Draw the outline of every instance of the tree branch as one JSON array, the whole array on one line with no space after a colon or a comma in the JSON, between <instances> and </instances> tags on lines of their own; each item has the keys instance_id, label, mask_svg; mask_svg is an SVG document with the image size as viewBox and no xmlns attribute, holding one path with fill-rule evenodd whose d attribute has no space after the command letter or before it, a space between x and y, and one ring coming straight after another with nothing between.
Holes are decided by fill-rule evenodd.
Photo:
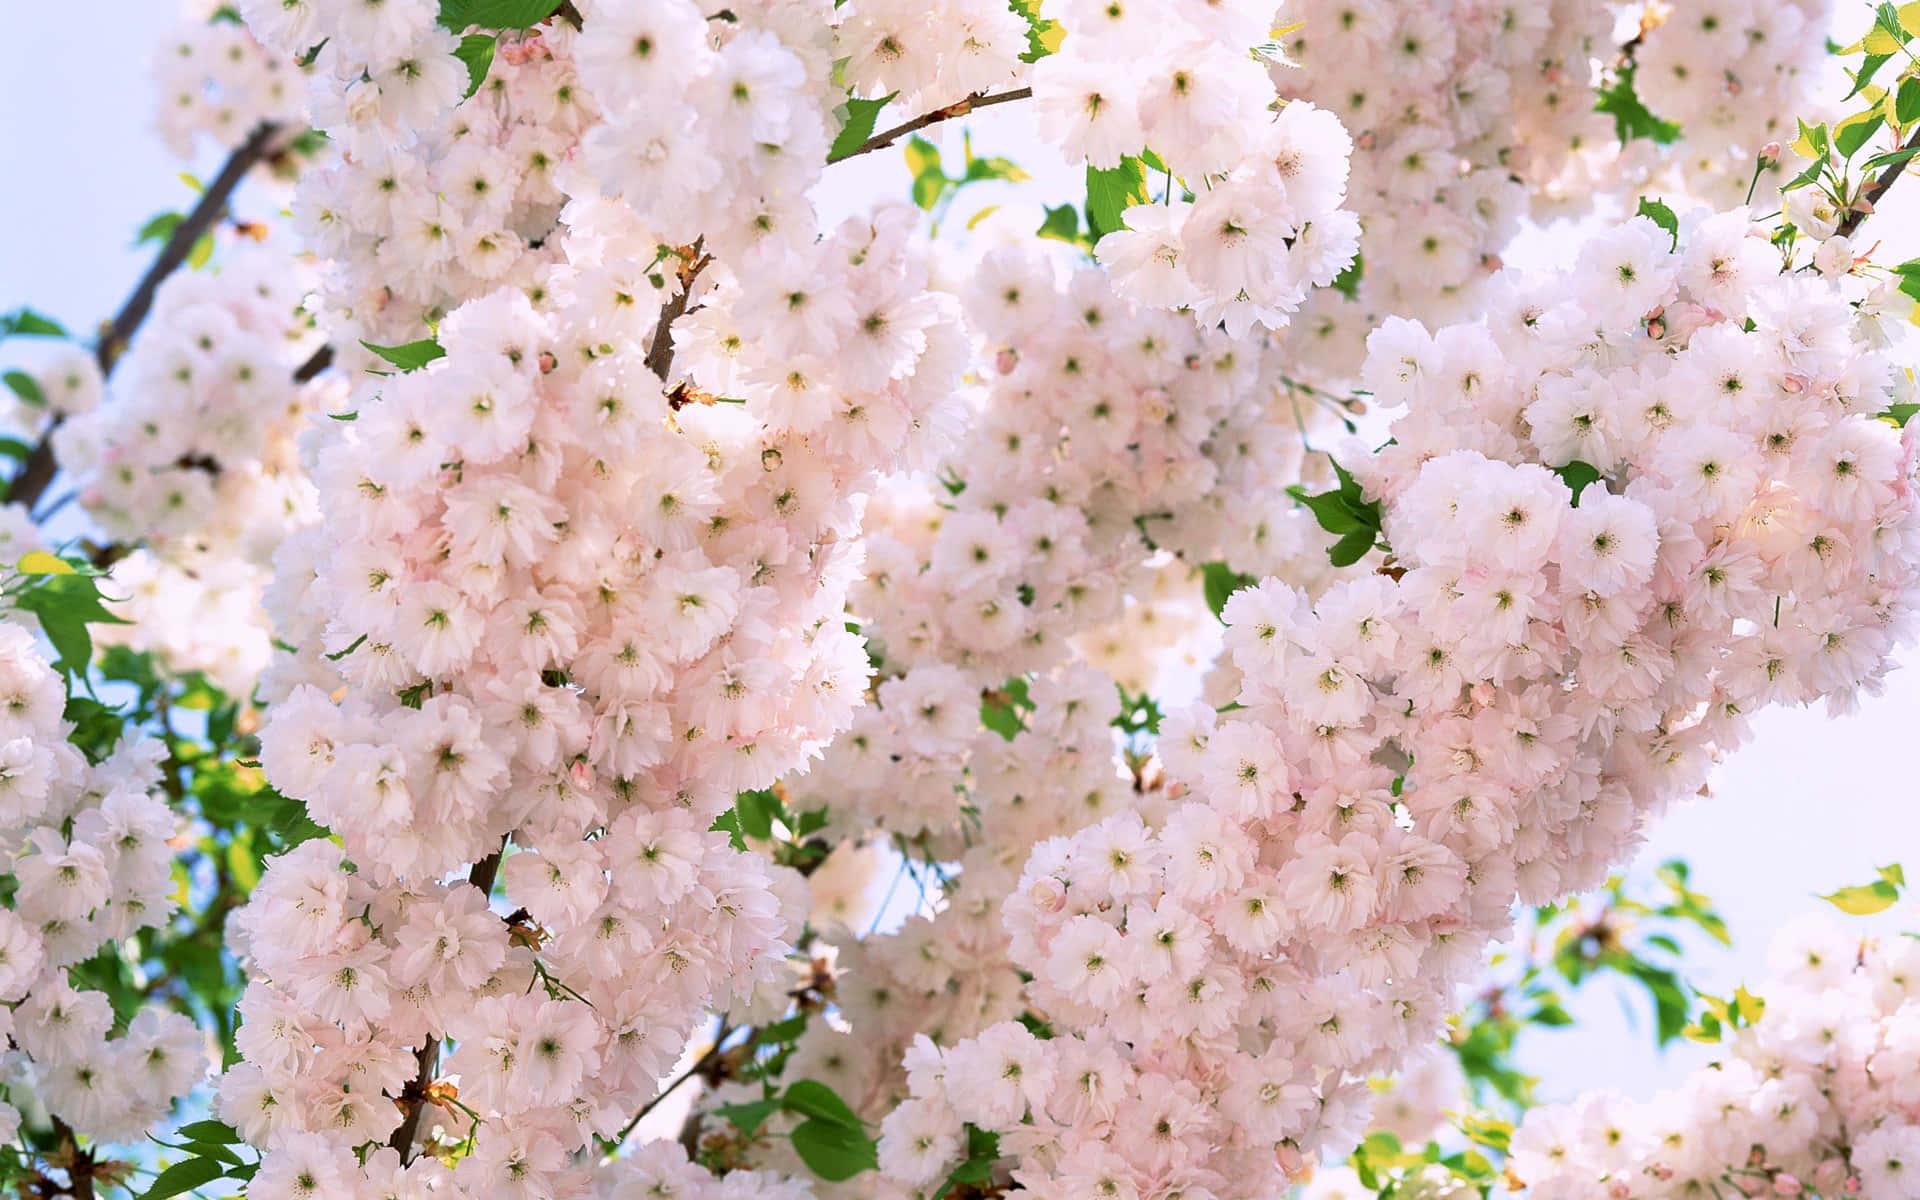
<instances>
[{"instance_id":1,"label":"tree branch","mask_svg":"<svg viewBox=\"0 0 1920 1200\"><path fill-rule=\"evenodd\" d=\"M428 1091L437 1070L441 1039L429 1036L416 1051L417 1070L415 1078L403 1091L401 1102L406 1111L402 1121L390 1138L389 1145L399 1152L403 1163L410 1161L421 1120L429 1102ZM510 835L495 852L473 864L469 872L468 883L490 896Z\"/></svg>"},{"instance_id":2,"label":"tree branch","mask_svg":"<svg viewBox=\"0 0 1920 1200\"><path fill-rule=\"evenodd\" d=\"M630 1121L607 1143L606 1150L608 1154L619 1147L644 1118L691 1078L705 1074L718 1062L722 1053L722 1043L735 1031L723 1021L710 1048L682 1073L666 1084L654 1098L643 1105Z\"/></svg>"},{"instance_id":3,"label":"tree branch","mask_svg":"<svg viewBox=\"0 0 1920 1200\"><path fill-rule=\"evenodd\" d=\"M332 344L322 344L293 374L292 379L297 384L303 384L312 380L331 366L334 356Z\"/></svg>"},{"instance_id":4,"label":"tree branch","mask_svg":"<svg viewBox=\"0 0 1920 1200\"><path fill-rule=\"evenodd\" d=\"M277 123L263 122L231 153L221 171L202 193L197 204L172 232L151 266L102 334L95 353L103 375L109 373L149 311L161 283L188 259L195 244L218 222L233 193L253 166L267 158L269 149L282 129Z\"/></svg>"},{"instance_id":5,"label":"tree branch","mask_svg":"<svg viewBox=\"0 0 1920 1200\"><path fill-rule=\"evenodd\" d=\"M1851 236L1874 210L1878 203L1905 170L1910 158L1903 158L1889 164L1854 202L1849 212L1836 228L1836 236ZM1913 135L1895 151L1911 151L1920 146L1920 130Z\"/></svg>"},{"instance_id":6,"label":"tree branch","mask_svg":"<svg viewBox=\"0 0 1920 1200\"><path fill-rule=\"evenodd\" d=\"M891 145L900 137L946 120L966 115L975 110L1032 97L1032 88L1020 88L1008 92L996 94L974 94L952 104L929 112L895 127L872 136L846 155L829 161L838 162Z\"/></svg>"},{"instance_id":7,"label":"tree branch","mask_svg":"<svg viewBox=\"0 0 1920 1200\"><path fill-rule=\"evenodd\" d=\"M94 353L102 375L108 375L150 310L160 285L187 260L195 244L219 219L234 192L253 166L269 157L268 151L282 127L267 121L258 126L240 146L236 147L215 179L207 186L193 210L174 228L156 258L117 313L103 329ZM62 424L63 416L55 414L5 491L6 503L36 504L53 480L58 469L51 444L52 433Z\"/></svg>"},{"instance_id":8,"label":"tree branch","mask_svg":"<svg viewBox=\"0 0 1920 1200\"><path fill-rule=\"evenodd\" d=\"M670 325L687 311L694 285L699 275L712 260L712 256L702 253L704 239L698 239L691 247L680 250L683 260L677 274L681 287L680 292L663 306L650 342L645 361L647 367L664 383L668 377L674 353L670 330Z\"/></svg>"}]
</instances>

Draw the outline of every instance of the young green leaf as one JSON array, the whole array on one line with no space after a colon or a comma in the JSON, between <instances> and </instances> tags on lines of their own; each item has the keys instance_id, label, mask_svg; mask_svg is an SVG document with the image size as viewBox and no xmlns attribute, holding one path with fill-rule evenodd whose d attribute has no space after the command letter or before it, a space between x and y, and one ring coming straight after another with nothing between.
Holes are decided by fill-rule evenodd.
<instances>
[{"instance_id":1,"label":"young green leaf","mask_svg":"<svg viewBox=\"0 0 1920 1200\"><path fill-rule=\"evenodd\" d=\"M1235 572L1224 562L1215 561L1203 564L1201 568L1203 579L1203 593L1208 607L1216 618L1221 618L1225 606L1233 593L1258 583L1254 577Z\"/></svg>"},{"instance_id":2,"label":"young green leaf","mask_svg":"<svg viewBox=\"0 0 1920 1200\"><path fill-rule=\"evenodd\" d=\"M840 1183L862 1172L877 1167L877 1148L873 1140L855 1128L817 1118L804 1121L792 1131L791 1140L794 1150L811 1171L823 1179Z\"/></svg>"},{"instance_id":3,"label":"young green leaf","mask_svg":"<svg viewBox=\"0 0 1920 1200\"><path fill-rule=\"evenodd\" d=\"M149 1189L140 1194L140 1200L162 1200L188 1192L221 1177L226 1172L226 1166L215 1159L207 1157L193 1157L174 1164L159 1173Z\"/></svg>"},{"instance_id":4,"label":"young green leaf","mask_svg":"<svg viewBox=\"0 0 1920 1200\"><path fill-rule=\"evenodd\" d=\"M1661 200L1640 197L1636 214L1648 218L1670 235L1670 249L1677 250L1679 221L1673 210Z\"/></svg>"},{"instance_id":5,"label":"young green leaf","mask_svg":"<svg viewBox=\"0 0 1920 1200\"><path fill-rule=\"evenodd\" d=\"M66 338L70 336L64 327L57 322L29 308L22 308L0 318L0 338L11 336L36 336Z\"/></svg>"},{"instance_id":6,"label":"young green leaf","mask_svg":"<svg viewBox=\"0 0 1920 1200\"><path fill-rule=\"evenodd\" d=\"M1832 893L1819 896L1849 915L1862 916L1872 915L1884 911L1898 901L1901 889L1883 878L1864 885L1841 888Z\"/></svg>"},{"instance_id":7,"label":"young green leaf","mask_svg":"<svg viewBox=\"0 0 1920 1200\"><path fill-rule=\"evenodd\" d=\"M454 33L463 33L470 27L503 30L526 29L550 17L560 6L560 0L440 0L438 24Z\"/></svg>"},{"instance_id":8,"label":"young green leaf","mask_svg":"<svg viewBox=\"0 0 1920 1200\"><path fill-rule=\"evenodd\" d=\"M857 1131L864 1129L864 1124L853 1110L830 1087L811 1079L801 1079L790 1085L784 1094L783 1105L789 1111L805 1116L835 1124Z\"/></svg>"},{"instance_id":9,"label":"young green leaf","mask_svg":"<svg viewBox=\"0 0 1920 1200\"><path fill-rule=\"evenodd\" d=\"M851 156L873 135L879 113L892 100L894 93L878 99L865 99L849 96L847 103L847 117L830 147L827 160L830 164Z\"/></svg>"},{"instance_id":10,"label":"young green leaf","mask_svg":"<svg viewBox=\"0 0 1920 1200\"><path fill-rule=\"evenodd\" d=\"M1105 169L1088 166L1086 170L1086 215L1092 238L1096 241L1106 234L1124 228L1123 215L1125 208L1148 202L1145 164L1139 156L1125 156L1118 167Z\"/></svg>"},{"instance_id":11,"label":"young green leaf","mask_svg":"<svg viewBox=\"0 0 1920 1200\"><path fill-rule=\"evenodd\" d=\"M495 36L487 34L473 34L462 38L455 50L455 55L467 68L469 80L463 98L473 96L484 82L489 72L496 50L497 40Z\"/></svg>"},{"instance_id":12,"label":"young green leaf","mask_svg":"<svg viewBox=\"0 0 1920 1200\"><path fill-rule=\"evenodd\" d=\"M47 405L47 400L37 381L25 372L17 369L8 370L0 377L21 401L30 407L44 409Z\"/></svg>"},{"instance_id":13,"label":"young green leaf","mask_svg":"<svg viewBox=\"0 0 1920 1200\"><path fill-rule=\"evenodd\" d=\"M1635 91L1634 82L1635 63L1630 61L1620 68L1611 82L1603 84L1598 91L1595 111L1612 116L1617 136L1622 143L1638 138L1648 138L1661 145L1669 144L1680 138L1680 125L1660 118L1648 110Z\"/></svg>"},{"instance_id":14,"label":"young green leaf","mask_svg":"<svg viewBox=\"0 0 1920 1200\"><path fill-rule=\"evenodd\" d=\"M396 346L380 346L364 341L360 342L363 347L404 372L420 368L435 360L445 356L445 350L434 339L424 339Z\"/></svg>"},{"instance_id":15,"label":"young green leaf","mask_svg":"<svg viewBox=\"0 0 1920 1200\"><path fill-rule=\"evenodd\" d=\"M1038 236L1084 247L1090 244L1088 239L1081 234L1078 210L1072 204L1047 208L1044 221L1036 232Z\"/></svg>"}]
</instances>

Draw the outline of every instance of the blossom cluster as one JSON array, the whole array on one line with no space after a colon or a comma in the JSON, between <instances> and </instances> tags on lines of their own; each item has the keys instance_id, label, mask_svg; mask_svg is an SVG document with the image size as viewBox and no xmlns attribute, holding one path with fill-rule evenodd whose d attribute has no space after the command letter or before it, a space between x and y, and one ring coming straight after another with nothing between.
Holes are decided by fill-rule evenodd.
<instances>
[{"instance_id":1,"label":"blossom cluster","mask_svg":"<svg viewBox=\"0 0 1920 1200\"><path fill-rule=\"evenodd\" d=\"M0 908L0 1031L11 1048L0 1060L0 1086L23 1091L74 1131L103 1141L133 1140L167 1114L174 1101L203 1079L209 1066L204 1040L191 1018L151 1005L118 1015L106 992L76 985L69 972L105 947L167 922L174 912L171 846L177 821L159 792L165 747L156 739L124 740L96 764L67 740L64 677L47 663L29 631L16 623L0 625L0 854L6 862L6 905ZM10 1142L21 1124L17 1108L0 1098L0 1133Z\"/></svg>"},{"instance_id":2,"label":"blossom cluster","mask_svg":"<svg viewBox=\"0 0 1920 1200\"><path fill-rule=\"evenodd\" d=\"M1411 321L1389 322L1372 337L1364 377L1380 401L1410 407L1386 448L1348 463L1392 556L1311 598L1272 578L1228 600L1226 646L1239 682L1236 711L1187 708L1162 725L1158 754L1188 800L1156 827L1127 812L1037 847L1004 911L1032 1009L1068 1035L1040 1041L1009 1023L926 1058L913 1077L915 1117L892 1134L936 1147L965 1122L999 1134L1022 1184L1269 1195L1304 1158L1349 1145L1365 1120L1365 1077L1431 1038L1461 981L1520 900L1539 903L1595 884L1636 845L1644 819L1697 788L1762 707L1824 698L1837 710L1878 681L1912 622L1913 447L1876 415L1892 398L1894 363L1876 344L1874 305L1817 276L1779 273L1774 251L1737 211L1688 222L1679 248L1643 217L1594 238L1564 276L1502 278L1488 317L1431 333ZM941 1165L931 1149L899 1176L911 1185Z\"/></svg>"},{"instance_id":3,"label":"blossom cluster","mask_svg":"<svg viewBox=\"0 0 1920 1200\"><path fill-rule=\"evenodd\" d=\"M1755 157L1768 142L1792 142L1796 115L1811 118L1812 97L1825 65L1826 35L1835 10L1832 0L1751 1L1677 6L1660 22L1646 21L1634 50L1636 91L1652 113L1680 124L1681 136L1671 151L1659 155L1650 140L1625 147L1623 167L1630 176L1640 170L1670 181L1684 194L1718 205L1738 203L1755 177ZM1653 161L1663 157L1673 160L1664 171ZM1776 172L1768 193L1785 179Z\"/></svg>"},{"instance_id":4,"label":"blossom cluster","mask_svg":"<svg viewBox=\"0 0 1920 1200\"><path fill-rule=\"evenodd\" d=\"M896 666L951 664L984 685L1054 666L1075 654L1075 639L1114 624L1155 593L1157 575L1185 581L1185 568L1150 566L1154 547L1180 551L1190 563L1220 559L1247 573L1297 572L1309 579L1325 540L1306 514L1294 508L1283 489L1303 476L1305 432L1331 426L1325 411L1296 412L1271 376L1276 364L1259 345L1117 297L1103 272L1081 269L1062 281L1047 258L1009 247L989 254L968 280L963 303L977 338L976 360L989 366L964 436L940 464L938 483L923 477L905 481L878 497L868 521L866 578L854 593L864 631ZM1131 646L1135 657L1178 653L1174 624L1159 638ZM1131 662L1115 675L1146 674L1146 663Z\"/></svg>"},{"instance_id":5,"label":"blossom cluster","mask_svg":"<svg viewBox=\"0 0 1920 1200\"><path fill-rule=\"evenodd\" d=\"M199 139L207 138L227 147L238 145L263 122L292 127L304 122L304 86L292 57L265 48L242 22L222 19L182 21L154 54L152 70L157 97L156 126L162 140L180 158L190 158Z\"/></svg>"},{"instance_id":6,"label":"blossom cluster","mask_svg":"<svg viewBox=\"0 0 1920 1200\"><path fill-rule=\"evenodd\" d=\"M1199 27L1172 18L1174 28L1155 30L1166 48L1145 65L1136 62L1140 23L1164 25L1169 16L1145 7L1067 38L1061 53L1045 58L1035 71L1035 94L1041 117L1059 126L1063 142L1098 166L1150 141L1168 176L1162 202L1132 205L1122 214L1126 227L1102 236L1094 249L1121 294L1151 308L1190 309L1202 327L1220 326L1237 339L1255 325L1283 328L1314 288L1330 285L1354 261L1360 220L1344 207L1351 140L1336 116L1305 101L1287 102L1271 120L1244 120L1275 105L1273 83L1259 61L1242 51L1243 38L1261 39L1262 5L1192 5ZM1121 91L1114 82L1145 67L1145 79ZM1176 175L1195 190L1191 200L1173 195Z\"/></svg>"},{"instance_id":7,"label":"blossom cluster","mask_svg":"<svg viewBox=\"0 0 1920 1200\"><path fill-rule=\"evenodd\" d=\"M360 340L386 345L414 341L429 324L464 301L501 286L530 287L539 270L559 260L556 219L566 198L557 178L595 112L566 52L572 30L562 22L501 40L476 91L467 65L454 55L460 40L436 24L434 4L397 2L373 6L268 3L248 0L240 6L255 34L285 55L299 55L317 46L307 97L314 124L333 138L338 155L300 175L292 206L294 226L322 261L316 315L336 341L342 363L381 366L359 349Z\"/></svg>"},{"instance_id":8,"label":"blossom cluster","mask_svg":"<svg viewBox=\"0 0 1920 1200\"><path fill-rule=\"evenodd\" d=\"M839 304L804 317L737 309L747 341L734 365L750 380L817 371L810 411L779 387L747 387L737 403L670 390L647 365L662 306L637 310L616 266L651 245L624 208L601 205L568 214L567 266L548 273L541 305L509 289L464 304L438 326L444 358L392 379L314 441L323 523L286 543L272 597L280 633L303 652L275 669L262 760L271 779L344 840L274 861L242 919L241 947L254 972L229 1110L265 1145L286 1128L325 1135L334 1152L389 1135L414 1057L447 1036L462 1098L482 1124L457 1176L477 1195L549 1194L578 1146L614 1132L651 1091L704 1012L770 978L805 898L783 898L771 866L708 828L735 795L799 767L851 718L869 669L858 639L844 628L861 493L914 449L919 421L951 393L965 347L946 303L912 298L925 281L899 212L849 222L810 250L810 277ZM438 883L512 838L500 874L527 930L513 936L475 883ZM882 345L855 314L875 307L898 314ZM715 263L716 293L739 286ZM349 1122L333 1109L364 1104Z\"/></svg>"},{"instance_id":9,"label":"blossom cluster","mask_svg":"<svg viewBox=\"0 0 1920 1200\"><path fill-rule=\"evenodd\" d=\"M1894 1197L1912 1194L1920 1167L1920 1074L1920 943L1905 935L1881 938L1846 929L1830 916L1807 917L1782 930L1769 949L1770 978L1757 989L1764 1008L1758 1019L1733 1030L1722 1055L1675 1088L1641 1102L1609 1092L1530 1110L1513 1136L1510 1166L1536 1200L1714 1194Z\"/></svg>"},{"instance_id":10,"label":"blossom cluster","mask_svg":"<svg viewBox=\"0 0 1920 1200\"><path fill-rule=\"evenodd\" d=\"M49 407L65 418L51 434L52 446L78 487L78 501L101 530L130 553L119 579L130 625L105 627L101 641L154 651L172 671L200 670L230 694L246 696L271 655L271 633L258 601L273 554L284 539L317 519L316 495L297 454L296 438L312 416L338 406L344 390L336 374L302 378L302 369L322 342L300 307L311 277L273 246L234 247L217 271L175 274L157 291L152 312L115 368L108 402L100 403L102 382L91 357L77 351L60 356L44 374L49 398Z\"/></svg>"},{"instance_id":11,"label":"blossom cluster","mask_svg":"<svg viewBox=\"0 0 1920 1200\"><path fill-rule=\"evenodd\" d=\"M1281 41L1287 62L1272 69L1282 93L1316 103L1339 117L1356 140L1349 204L1363 224L1360 277L1348 294L1325 290L1312 297L1287 334L1301 367L1321 384L1350 379L1362 359L1366 334L1389 313L1442 323L1470 316L1522 224L1606 210L1609 195L1665 195L1677 209L1699 200L1720 208L1743 201L1762 148L1792 130L1794 114L1811 112L1830 9L1829 0L1744 0L1734 3L1632 6L1629 30L1614 29L1621 6L1602 0L1494 4L1481 0L1304 0L1289 8ZM1623 135L1607 110L1642 106L1678 124L1655 137L1636 127ZM1766 194L1787 178L1775 165Z\"/></svg>"}]
</instances>

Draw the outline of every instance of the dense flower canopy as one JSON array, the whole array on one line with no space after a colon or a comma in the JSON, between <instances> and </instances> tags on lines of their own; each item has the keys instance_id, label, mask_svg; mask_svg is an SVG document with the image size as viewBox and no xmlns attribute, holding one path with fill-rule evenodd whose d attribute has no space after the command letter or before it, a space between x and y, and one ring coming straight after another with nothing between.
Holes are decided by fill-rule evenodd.
<instances>
[{"instance_id":1,"label":"dense flower canopy","mask_svg":"<svg viewBox=\"0 0 1920 1200\"><path fill-rule=\"evenodd\" d=\"M1901 1196L1920 1182L1911 943L1840 930L1787 935L1774 984L1696 1013L1676 972L1584 927L1553 964L1569 986L1609 969L1654 989L1662 1036L1728 1037L1728 1058L1669 1097L1532 1107L1498 1004L1463 1016L1499 945L1564 919L1576 893L1723 937L1725 924L1673 873L1666 907L1629 907L1621 875L1663 811L1698 792L1770 705L1852 710L1912 637L1920 564L1911 342L1917 264L1877 263L1862 229L1920 140L1919 14L1884 5L1858 46L1829 48L1822 0L1164 0L745 0L711 10L691 0L198 0L154 61L158 132L182 156L216 143L228 157L189 211L155 218L156 265L90 350L29 308L3 331L56 344L8 379L20 462L5 494L0 929L0 1181L33 1195L324 1197L1216 1200L1311 1196ZM1017 163L964 146L959 179L921 132L1009 113L1086 191L1059 205ZM828 203L839 163L903 147L907 190ZM1841 907L1884 908L1906 883L1890 866ZM956 193L990 183L1009 203L949 221ZM1543 228L1568 251L1549 264L1509 250ZM1554 1024L1536 968L1511 985Z\"/></svg>"}]
</instances>

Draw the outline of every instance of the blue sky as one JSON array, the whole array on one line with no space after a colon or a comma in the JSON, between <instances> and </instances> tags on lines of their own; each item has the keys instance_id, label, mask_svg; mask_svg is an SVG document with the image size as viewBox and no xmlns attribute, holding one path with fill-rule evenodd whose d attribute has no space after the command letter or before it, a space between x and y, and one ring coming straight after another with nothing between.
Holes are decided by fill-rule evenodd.
<instances>
[{"instance_id":1,"label":"blue sky","mask_svg":"<svg viewBox=\"0 0 1920 1200\"><path fill-rule=\"evenodd\" d=\"M155 212L189 206L193 193L176 177L184 168L210 172L218 156L193 164L178 163L151 134L147 59L174 20L167 0L77 0L70 4L16 6L0 49L0 156L8 184L0 190L0 311L29 304L84 332L112 313L148 260L147 250L132 247L134 232ZM1875 865L1902 859L1920 871L1920 817L1912 754L1920 705L1920 655L1909 650L1886 692L1849 718L1831 722L1819 711L1771 711L1755 721L1755 739L1713 776L1712 797L1688 803L1661 821L1635 869L1647 870L1668 857L1689 859L1697 887L1716 899L1737 936L1732 952L1704 945L1688 960L1688 975L1708 990L1725 994L1737 983L1761 978L1767 933L1815 904L1815 893L1871 879ZM1586 1029L1533 1037L1523 1056L1552 1099L1601 1085L1642 1093L1707 1060L1707 1050L1687 1045L1656 1056L1638 998L1602 987L1575 998L1570 1006ZM976 149L1011 156L1034 172L1053 203L1072 197L1074 173L1045 162L1017 106L1006 106L974 121ZM904 195L907 180L897 152L888 151L836 168L822 203L842 210L879 187ZM1883 262L1920 252L1920 178L1867 228L1886 241ZM1012 197L986 184L956 213ZM257 193L242 200L242 211L260 214L280 201ZM961 155L957 130L943 137L950 160Z\"/></svg>"}]
</instances>

